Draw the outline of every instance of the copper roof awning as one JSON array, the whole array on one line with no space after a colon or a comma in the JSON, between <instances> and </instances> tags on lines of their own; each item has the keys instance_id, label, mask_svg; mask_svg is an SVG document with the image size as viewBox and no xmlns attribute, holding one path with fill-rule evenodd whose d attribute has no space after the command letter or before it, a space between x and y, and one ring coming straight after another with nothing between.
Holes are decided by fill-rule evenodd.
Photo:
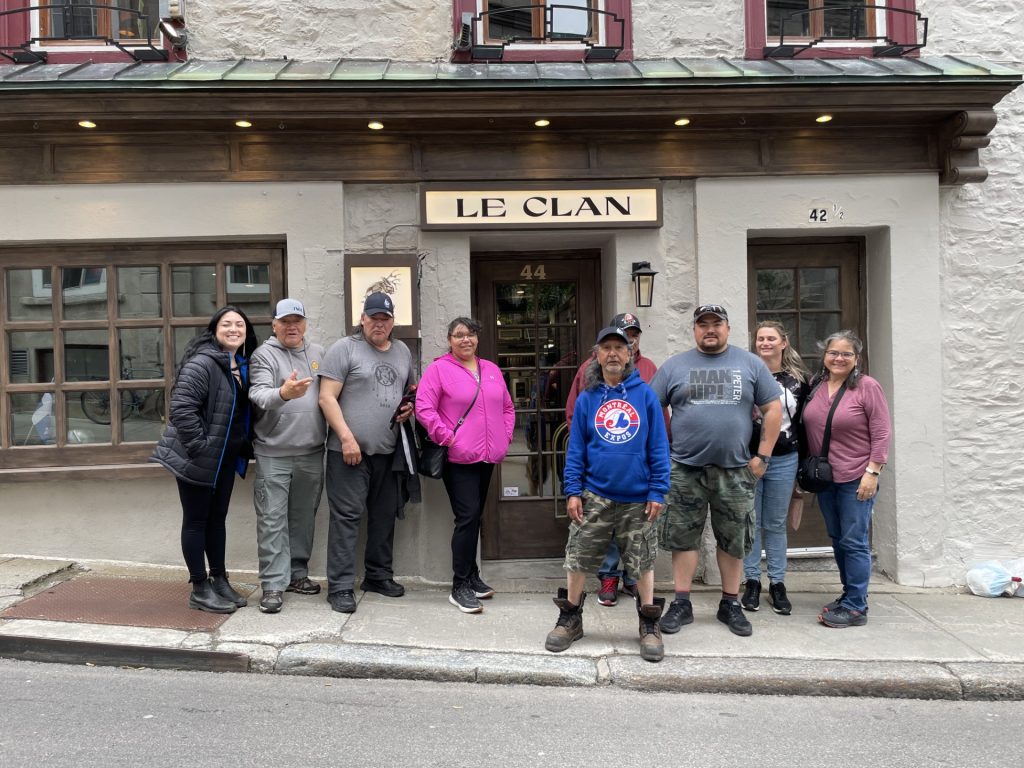
<instances>
[{"instance_id":1,"label":"copper roof awning","mask_svg":"<svg viewBox=\"0 0 1024 768\"><path fill-rule=\"evenodd\" d=\"M639 174L666 177L723 174L938 171L946 184L984 180L986 173L977 159L996 123L995 105L1022 82L1021 72L980 58L950 55L887 59L744 60L721 57L574 63L466 63L344 59L328 61L260 60L9 65L0 66L0 144L74 146L143 144L159 135L164 148L190 135L243 148L258 142L261 152L276 152L293 139L312 152L319 141L352 151L355 162L333 171L312 162L303 177L378 180L439 180L472 176L468 160L431 166L423 158L440 146L453 157L470 134L481 158L504 151L511 159L506 167L497 159L492 171L505 178L559 178L570 172L583 178L625 178ZM38 168L44 180L76 179L83 166L62 173L58 162L52 172L28 151L16 168ZM394 154L409 146L408 158L394 160L395 169L376 167L359 146ZM218 170L207 168L205 178L283 178L263 170L239 173L229 164ZM94 168L89 180L134 178L130 169ZM632 161L622 162L601 148L614 146L635 149ZM85 116L101 124L87 139L74 124ZM244 116L254 127L242 138L232 124ZM537 116L552 121L541 139L532 124ZM813 118L826 111L835 119L825 128L814 126ZM387 128L368 138L367 121L382 121ZM680 116L691 120L684 134L671 125ZM0 182L17 176L0 162ZM532 146L516 158L509 146ZM891 149L872 158L872 145ZM745 161L730 150L743 144ZM893 155L902 141L906 157ZM790 154L772 155L774 146ZM281 173L292 173L282 160Z\"/></svg>"}]
</instances>

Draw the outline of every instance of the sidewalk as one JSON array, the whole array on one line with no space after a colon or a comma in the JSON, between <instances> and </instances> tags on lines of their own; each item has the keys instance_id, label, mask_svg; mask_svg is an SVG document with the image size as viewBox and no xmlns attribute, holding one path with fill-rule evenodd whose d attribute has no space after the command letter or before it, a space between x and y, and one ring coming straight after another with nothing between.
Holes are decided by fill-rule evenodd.
<instances>
[{"instance_id":1,"label":"sidewalk","mask_svg":"<svg viewBox=\"0 0 1024 768\"><path fill-rule=\"evenodd\" d=\"M1024 622L1024 598L986 599L954 591L904 588L878 577L873 581L870 620L866 628L826 629L815 620L821 606L840 592L835 574L794 572L786 579L794 609L792 616L776 616L767 604L749 617L755 629L752 638L736 637L714 618L720 592L710 587L694 591L695 623L665 638L666 658L656 665L639 659L636 610L625 596L616 607L601 607L592 593L584 610L585 637L559 656L545 651L542 644L558 613L550 599L558 584L552 580L513 584L491 583L499 592L480 615L464 615L447 603L447 589L407 582L407 595L399 600L357 591L358 611L351 615L332 613L324 597L288 594L281 614L261 615L256 606L260 594L253 574L233 574L233 583L253 589L250 604L211 629L171 628L175 621L215 623L224 617L180 609L188 593L183 570L137 564L77 563L0 555L0 657L72 663L343 677L576 686L609 686L654 691L917 698L961 700L1024 699L1024 663L1020 662ZM179 618L105 623L4 617L4 610L28 612L33 595L52 599L92 580L114 585L128 598L156 588L180 590L182 597L155 606L174 609ZM117 622L122 602L108 601Z\"/></svg>"}]
</instances>

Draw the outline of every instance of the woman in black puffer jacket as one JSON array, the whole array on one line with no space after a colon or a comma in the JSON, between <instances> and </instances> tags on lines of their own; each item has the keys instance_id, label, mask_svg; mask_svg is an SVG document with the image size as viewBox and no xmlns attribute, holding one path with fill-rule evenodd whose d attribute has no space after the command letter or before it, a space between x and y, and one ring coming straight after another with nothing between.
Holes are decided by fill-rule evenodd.
<instances>
[{"instance_id":1,"label":"woman in black puffer jacket","mask_svg":"<svg viewBox=\"0 0 1024 768\"><path fill-rule=\"evenodd\" d=\"M214 313L205 331L187 344L172 393L168 424L151 459L161 464L176 476L183 513L181 545L193 590L188 602L191 608L218 613L230 613L247 604L247 600L230 586L225 566L226 533L225 522L236 471L243 478L252 453L250 413L248 395L248 359L258 344L252 324L241 310L228 305Z\"/></svg>"}]
</instances>

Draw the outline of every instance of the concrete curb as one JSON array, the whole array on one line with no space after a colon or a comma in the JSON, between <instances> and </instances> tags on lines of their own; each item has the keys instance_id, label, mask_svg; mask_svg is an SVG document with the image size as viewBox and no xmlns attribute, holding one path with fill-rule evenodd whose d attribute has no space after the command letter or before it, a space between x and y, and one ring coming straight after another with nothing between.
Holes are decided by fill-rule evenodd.
<instances>
[{"instance_id":1,"label":"concrete curb","mask_svg":"<svg viewBox=\"0 0 1024 768\"><path fill-rule=\"evenodd\" d=\"M608 686L648 692L891 698L991 701L1024 701L1024 663L954 663L742 658L730 657L668 658L654 665L635 656L588 657L461 651L350 644L297 643L278 650L270 646L230 643L222 650L154 647L21 636L0 637L0 658L56 663L130 666L191 671L239 672L360 679L392 679L490 684L584 687Z\"/></svg>"}]
</instances>

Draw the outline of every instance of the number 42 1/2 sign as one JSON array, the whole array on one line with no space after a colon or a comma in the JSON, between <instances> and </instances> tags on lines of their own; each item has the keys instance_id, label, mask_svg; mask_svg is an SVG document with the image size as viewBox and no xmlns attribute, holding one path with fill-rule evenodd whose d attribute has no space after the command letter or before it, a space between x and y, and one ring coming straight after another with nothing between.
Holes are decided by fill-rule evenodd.
<instances>
[{"instance_id":1,"label":"number 42 1/2 sign","mask_svg":"<svg viewBox=\"0 0 1024 768\"><path fill-rule=\"evenodd\" d=\"M814 223L821 224L839 221L843 220L845 213L842 207L837 203L832 203L831 207L813 207L809 209L808 221Z\"/></svg>"}]
</instances>

